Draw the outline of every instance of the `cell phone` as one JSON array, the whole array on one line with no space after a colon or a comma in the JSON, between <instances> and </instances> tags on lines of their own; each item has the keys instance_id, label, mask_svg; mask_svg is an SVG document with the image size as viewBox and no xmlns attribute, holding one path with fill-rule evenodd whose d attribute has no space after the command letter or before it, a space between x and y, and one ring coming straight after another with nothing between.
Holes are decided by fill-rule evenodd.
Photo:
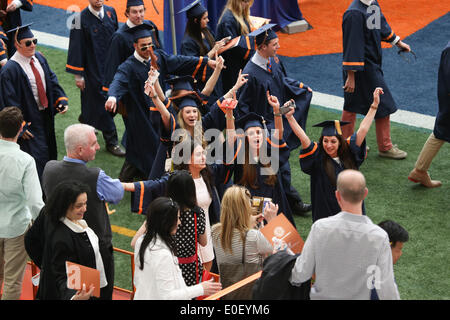
<instances>
[{"instance_id":1,"label":"cell phone","mask_svg":"<svg viewBox=\"0 0 450 320\"><path fill-rule=\"evenodd\" d=\"M225 39L225 44L226 44L231 40L231 36L228 36L223 39L224 41Z\"/></svg>"},{"instance_id":2,"label":"cell phone","mask_svg":"<svg viewBox=\"0 0 450 320\"><path fill-rule=\"evenodd\" d=\"M296 105L294 101L290 100L287 105L284 106L280 108L280 112L281 114L285 114L289 111L291 107L296 108Z\"/></svg>"}]
</instances>

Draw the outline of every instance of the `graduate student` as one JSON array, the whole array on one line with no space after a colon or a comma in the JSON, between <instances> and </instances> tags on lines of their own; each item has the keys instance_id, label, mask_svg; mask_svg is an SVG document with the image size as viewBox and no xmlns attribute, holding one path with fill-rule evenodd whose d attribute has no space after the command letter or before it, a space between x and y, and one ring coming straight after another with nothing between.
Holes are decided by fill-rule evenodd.
<instances>
[{"instance_id":1,"label":"graduate student","mask_svg":"<svg viewBox=\"0 0 450 320\"><path fill-rule=\"evenodd\" d=\"M204 66L208 64L212 67L216 66L216 61L194 57L177 56L160 54L163 51L153 52L152 27L147 24L142 24L126 31L133 35L135 52L127 60L120 65L115 75L108 92L108 99L104 105L107 111L116 111L118 101L123 101L127 114L126 128L127 132L126 139L127 152L124 165L120 176L121 181L132 181L135 177L139 180L146 179L149 175L159 144L159 122L152 122L152 114L155 110L149 108L155 105L144 91L145 82L148 78L151 65L160 72L160 76L171 74L185 75L193 73L198 66Z\"/></svg>"},{"instance_id":2,"label":"graduate student","mask_svg":"<svg viewBox=\"0 0 450 320\"><path fill-rule=\"evenodd\" d=\"M184 35L181 43L180 52L183 55L200 57L201 56L206 56L212 60L218 52L226 44L226 38L216 42L214 33L208 26L208 22L209 22L207 9L202 5L200 0L196 0L178 12L178 14L186 12L187 22ZM212 71L200 70L203 75L202 80L197 82L197 88L201 91L205 85L207 80L211 75ZM214 92L212 96L211 101L217 100L222 94L222 84L220 80L214 88Z\"/></svg>"},{"instance_id":3,"label":"graduate student","mask_svg":"<svg viewBox=\"0 0 450 320\"><path fill-rule=\"evenodd\" d=\"M68 99L55 74L42 54L36 51L37 40L30 29L31 23L9 31L13 34L14 44L17 50L0 72L0 110L9 106L18 106L21 110L26 124L23 135L18 140L21 149L31 155L35 159L39 177L41 178L45 165L50 160L57 159L57 149L54 125L55 115L59 113L64 114L68 109Z\"/></svg>"},{"instance_id":4,"label":"graduate student","mask_svg":"<svg viewBox=\"0 0 450 320\"><path fill-rule=\"evenodd\" d=\"M125 15L127 20L112 36L110 41L109 48L106 53L105 72L102 89L107 92L109 87L120 64L124 62L134 51L133 42L134 44L133 35L126 30L135 27L143 23L147 24L153 28L152 32L152 39L156 49L162 49L162 44L159 37L159 32L157 26L150 20L144 20L146 9L143 0L127 0Z\"/></svg>"},{"instance_id":5,"label":"graduate student","mask_svg":"<svg viewBox=\"0 0 450 320\"><path fill-rule=\"evenodd\" d=\"M290 221L295 226L291 208L286 197L286 194L281 175L280 166L289 159L289 151L287 145L283 139L283 123L281 117L276 117L275 122L275 129L269 132L265 124L265 119L255 113L251 112L236 121L236 127L241 130L235 132L231 129L227 129L227 142L234 146L234 155L232 159L228 159L228 154L225 161L230 172L226 177L233 178L234 183L246 187L250 192L252 197L258 196L259 197L270 198L273 203L279 206L279 213L283 213ZM278 100L267 92L266 98L270 100L275 114L279 112L280 106ZM279 151L273 154L271 149ZM239 131L244 132L243 136Z\"/></svg>"},{"instance_id":6,"label":"graduate student","mask_svg":"<svg viewBox=\"0 0 450 320\"><path fill-rule=\"evenodd\" d=\"M105 55L108 49L111 37L118 27L118 22L116 13L114 8L104 5L102 0L89 0L89 4L79 15L75 16L72 22L72 27L70 31L68 54L66 68L66 72L73 74L75 79L76 86L80 89L81 99L81 114L79 118L79 122L91 125L102 132L105 141L106 149L112 154L116 156L122 157L126 154L119 146L116 127L112 115L104 109L106 99L102 92L102 84L105 73Z\"/></svg>"},{"instance_id":7,"label":"graduate student","mask_svg":"<svg viewBox=\"0 0 450 320\"><path fill-rule=\"evenodd\" d=\"M265 118L269 129L274 127L274 120L276 116L266 98L267 90L281 102L286 102L292 98L296 105L294 116L303 128L305 128L308 113L312 96L312 90L299 81L294 79L288 78L282 62L277 57L276 52L280 48L278 36L272 29L275 25L273 24L268 24L260 28L249 34L253 39L256 45L256 52L244 68L243 73L248 75L248 84L239 91L239 106L237 110L238 117L242 117L249 112L254 112ZM311 210L311 205L304 203L296 189L292 186L290 172L289 162L287 161L281 166L283 182L289 203L294 213L301 216L305 216L307 212ZM284 139L288 146L290 151L299 146L299 141L288 124L286 119L283 119L284 125Z\"/></svg>"},{"instance_id":8,"label":"graduate student","mask_svg":"<svg viewBox=\"0 0 450 320\"><path fill-rule=\"evenodd\" d=\"M349 124L340 120L328 121L324 121L313 126L323 128L321 136L318 142L311 141L304 131L293 116L294 109L287 113L286 117L293 131L298 137L302 145L299 158L301 169L311 177L311 182L312 218L314 222L320 219L334 215L341 211L335 196L336 186L336 180L339 173L346 169L351 169L358 170L366 156L366 145L365 138L377 111L380 101L380 96L384 91L380 88L376 88L373 94L373 101L367 114L361 123L359 129L351 137L344 139L342 135L342 127Z\"/></svg>"},{"instance_id":9,"label":"graduate student","mask_svg":"<svg viewBox=\"0 0 450 320\"><path fill-rule=\"evenodd\" d=\"M218 21L216 32L216 40L219 41L227 37L234 38L248 35L252 30L252 25L250 19L250 8L252 7L254 0L228 0ZM226 68L224 71L222 78L223 92L227 92L235 83L239 73L239 70L243 69L253 53L252 49L243 54L241 50L236 50L232 49L224 52L223 56L226 62Z\"/></svg>"},{"instance_id":10,"label":"graduate student","mask_svg":"<svg viewBox=\"0 0 450 320\"><path fill-rule=\"evenodd\" d=\"M354 0L343 15L342 29L343 33L343 59L344 105L341 120L350 122L349 126L343 127L343 137L347 138L353 134L356 117L356 113L366 115L371 105L371 93L377 87L381 87L384 91L376 117L376 131L379 156L387 158L398 159L405 159L408 154L392 144L390 132L390 115L397 110L397 105L384 79L382 68L382 56L381 41L387 42L403 51L411 51L410 46L401 41L388 24L377 2L372 0Z\"/></svg>"}]
</instances>

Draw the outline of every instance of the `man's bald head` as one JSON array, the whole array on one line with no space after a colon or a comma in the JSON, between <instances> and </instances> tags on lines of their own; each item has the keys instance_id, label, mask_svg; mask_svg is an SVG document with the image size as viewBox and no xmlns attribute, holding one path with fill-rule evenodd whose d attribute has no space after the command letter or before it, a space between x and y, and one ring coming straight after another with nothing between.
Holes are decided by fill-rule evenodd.
<instances>
[{"instance_id":1,"label":"man's bald head","mask_svg":"<svg viewBox=\"0 0 450 320\"><path fill-rule=\"evenodd\" d=\"M337 182L337 190L340 194L343 200L352 204L356 204L363 201L367 193L366 184L365 178L361 172L354 170L349 169L343 171L338 175Z\"/></svg>"}]
</instances>

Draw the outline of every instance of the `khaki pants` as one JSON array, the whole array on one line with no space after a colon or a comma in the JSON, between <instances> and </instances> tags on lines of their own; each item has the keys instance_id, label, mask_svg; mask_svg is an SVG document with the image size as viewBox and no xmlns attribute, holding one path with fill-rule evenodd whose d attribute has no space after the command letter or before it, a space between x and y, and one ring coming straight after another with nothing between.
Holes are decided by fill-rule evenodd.
<instances>
[{"instance_id":1,"label":"khaki pants","mask_svg":"<svg viewBox=\"0 0 450 320\"><path fill-rule=\"evenodd\" d=\"M427 172L430 166L433 159L441 148L445 141L439 139L435 137L433 133L431 133L424 145L415 164L415 168L419 170Z\"/></svg>"},{"instance_id":2,"label":"khaki pants","mask_svg":"<svg viewBox=\"0 0 450 320\"><path fill-rule=\"evenodd\" d=\"M19 300L21 295L23 278L28 257L24 244L24 238L25 234L14 238L0 238L0 289L4 282L3 293L0 299L5 300Z\"/></svg>"},{"instance_id":3,"label":"khaki pants","mask_svg":"<svg viewBox=\"0 0 450 320\"><path fill-rule=\"evenodd\" d=\"M391 149L393 145L392 144L390 133L390 116L388 116L383 118L375 119L376 134L378 149L383 152ZM356 120L356 113L351 112L343 110L341 120L351 122L348 124L342 126L342 134L345 139L353 134Z\"/></svg>"}]
</instances>

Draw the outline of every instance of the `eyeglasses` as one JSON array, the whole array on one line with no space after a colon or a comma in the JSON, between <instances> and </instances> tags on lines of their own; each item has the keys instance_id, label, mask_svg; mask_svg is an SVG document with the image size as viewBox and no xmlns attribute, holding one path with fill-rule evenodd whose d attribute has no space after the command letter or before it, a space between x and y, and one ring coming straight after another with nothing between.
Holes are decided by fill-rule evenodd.
<instances>
[{"instance_id":1,"label":"eyeglasses","mask_svg":"<svg viewBox=\"0 0 450 320\"><path fill-rule=\"evenodd\" d=\"M154 44L150 44L150 45L143 46L139 49L144 52L145 51L149 49L150 47L154 48Z\"/></svg>"},{"instance_id":2,"label":"eyeglasses","mask_svg":"<svg viewBox=\"0 0 450 320\"><path fill-rule=\"evenodd\" d=\"M399 49L398 54L402 59L408 63L416 62L417 58L414 52L411 49L409 52L406 50L400 50ZM409 53L411 54L408 54Z\"/></svg>"},{"instance_id":3,"label":"eyeglasses","mask_svg":"<svg viewBox=\"0 0 450 320\"><path fill-rule=\"evenodd\" d=\"M26 47L30 47L32 43L36 45L38 41L36 38L32 40L28 40L24 42L26 43L24 43Z\"/></svg>"}]
</instances>

